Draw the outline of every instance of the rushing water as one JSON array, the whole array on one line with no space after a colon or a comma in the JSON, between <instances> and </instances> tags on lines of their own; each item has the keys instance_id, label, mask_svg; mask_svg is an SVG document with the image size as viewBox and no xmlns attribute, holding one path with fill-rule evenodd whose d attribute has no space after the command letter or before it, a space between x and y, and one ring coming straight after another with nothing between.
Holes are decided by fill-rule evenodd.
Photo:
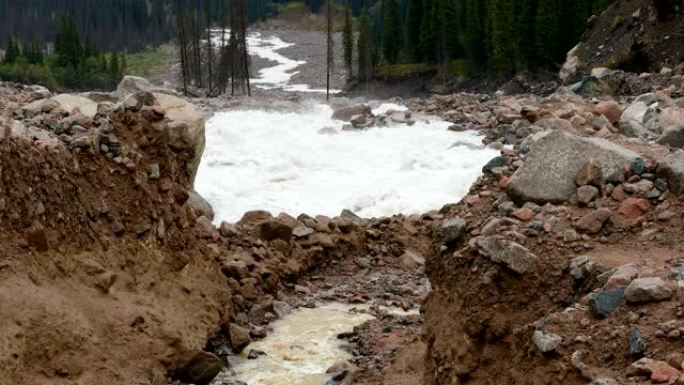
<instances>
[{"instance_id":1,"label":"rushing water","mask_svg":"<svg viewBox=\"0 0 684 385\"><path fill-rule=\"evenodd\" d=\"M324 385L329 377L326 370L336 363L350 359L351 355L339 348L341 341L335 337L341 333L352 331L354 327L372 319L372 315L352 311L352 306L334 303L312 309L306 308L298 309L273 324L273 331L266 339L252 343L246 351L253 349L267 353L254 360L247 360L244 355L235 359L232 363L234 367L234 379L253 385Z\"/></svg>"},{"instance_id":2,"label":"rushing water","mask_svg":"<svg viewBox=\"0 0 684 385\"><path fill-rule=\"evenodd\" d=\"M225 220L235 223L246 211L261 209L274 213L338 215L343 209L349 209L364 217L424 212L461 199L478 176L483 165L498 152L482 148L481 137L474 133L456 133L448 131L449 123L436 119L420 118L415 125L394 124L387 127L348 131L342 130L344 122L331 120L332 108L317 102L311 102L294 111L248 110L232 110L216 113L207 123L207 144L195 183L195 189L211 203L216 213L216 223ZM234 358L232 371L221 375L253 385L324 385L330 376L324 372L335 363L349 359L350 355L341 349L337 336L374 317L366 313L353 312L351 306L335 303L312 309L299 309L273 324L273 333L263 340L252 343L246 351L257 350L267 353L253 361L243 356ZM286 91L321 92L306 85L290 83L292 77L304 62L290 59L278 52L289 45L277 37L265 38L255 32L249 36L250 53L278 64L261 70L252 82L263 89L279 88ZM380 104L373 110L375 114L405 110L402 105ZM416 315L416 310L407 312L386 308L388 312L397 315Z\"/></svg>"}]
</instances>

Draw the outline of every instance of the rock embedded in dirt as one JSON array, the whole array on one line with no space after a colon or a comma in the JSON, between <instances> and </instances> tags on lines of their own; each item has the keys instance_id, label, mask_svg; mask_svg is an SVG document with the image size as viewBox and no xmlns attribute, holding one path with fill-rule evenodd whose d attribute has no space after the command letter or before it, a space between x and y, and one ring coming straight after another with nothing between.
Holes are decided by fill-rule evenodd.
<instances>
[{"instance_id":1,"label":"rock embedded in dirt","mask_svg":"<svg viewBox=\"0 0 684 385\"><path fill-rule=\"evenodd\" d=\"M514 173L507 186L507 192L514 201L521 203L527 202L544 203L558 203L570 200L576 192L575 178L588 157L601 167L604 179L608 176L621 172L622 165L631 163L638 155L631 151L606 140L598 138L583 138L558 131L551 131L538 136L530 147L530 151L525 164Z\"/></svg>"},{"instance_id":2,"label":"rock embedded in dirt","mask_svg":"<svg viewBox=\"0 0 684 385\"><path fill-rule=\"evenodd\" d=\"M603 228L605 224L612 214L612 210L605 208L600 208L602 209L595 210L579 219L575 226L577 230L591 234L595 234L600 232Z\"/></svg>"},{"instance_id":3,"label":"rock embedded in dirt","mask_svg":"<svg viewBox=\"0 0 684 385\"><path fill-rule=\"evenodd\" d=\"M673 293L671 287L659 277L650 277L646 278L640 278L633 280L625 290L625 299L630 303L642 303L662 301L670 299Z\"/></svg>"},{"instance_id":4,"label":"rock embedded in dirt","mask_svg":"<svg viewBox=\"0 0 684 385\"><path fill-rule=\"evenodd\" d=\"M421 268L425 263L425 258L413 250L407 249L400 258L400 262L403 267L409 270L415 270Z\"/></svg>"},{"instance_id":5,"label":"rock embedded in dirt","mask_svg":"<svg viewBox=\"0 0 684 385\"><path fill-rule=\"evenodd\" d=\"M639 329L634 329L629 336L629 354L635 357L639 357L643 356L646 351L647 347L646 342L642 339L641 333Z\"/></svg>"},{"instance_id":6,"label":"rock embedded in dirt","mask_svg":"<svg viewBox=\"0 0 684 385\"><path fill-rule=\"evenodd\" d=\"M293 234L293 228L287 225L282 221L278 219L274 218L270 218L261 223L259 227L260 235L261 238L267 241L272 241L278 239L288 242Z\"/></svg>"},{"instance_id":7,"label":"rock embedded in dirt","mask_svg":"<svg viewBox=\"0 0 684 385\"><path fill-rule=\"evenodd\" d=\"M440 230L443 242L444 243L449 243L459 239L464 235L466 228L466 221L460 217L456 217L448 218L441 223Z\"/></svg>"},{"instance_id":8,"label":"rock embedded in dirt","mask_svg":"<svg viewBox=\"0 0 684 385\"><path fill-rule=\"evenodd\" d=\"M547 333L540 330L536 330L533 334L533 341L536 346L541 352L545 354L555 352L558 347L562 341L562 337L556 334L551 333Z\"/></svg>"},{"instance_id":9,"label":"rock embedded in dirt","mask_svg":"<svg viewBox=\"0 0 684 385\"><path fill-rule=\"evenodd\" d=\"M606 283L604 287L605 290L610 290L620 288L624 288L628 286L632 281L638 277L639 273L638 269L634 266L630 264L621 267L616 270L610 277Z\"/></svg>"},{"instance_id":10,"label":"rock embedded in dirt","mask_svg":"<svg viewBox=\"0 0 684 385\"><path fill-rule=\"evenodd\" d=\"M614 101L602 101L597 104L594 108L594 113L605 116L613 125L618 124L622 115L623 110L621 106L618 102Z\"/></svg>"},{"instance_id":11,"label":"rock embedded in dirt","mask_svg":"<svg viewBox=\"0 0 684 385\"><path fill-rule=\"evenodd\" d=\"M600 291L593 296L589 301L589 308L593 316L599 319L602 319L608 317L624 303L624 296L625 290L621 288L617 289Z\"/></svg>"},{"instance_id":12,"label":"rock embedded in dirt","mask_svg":"<svg viewBox=\"0 0 684 385\"><path fill-rule=\"evenodd\" d=\"M586 206L595 199L599 196L599 192L598 188L588 185L577 188L577 201L580 206Z\"/></svg>"},{"instance_id":13,"label":"rock embedded in dirt","mask_svg":"<svg viewBox=\"0 0 684 385\"><path fill-rule=\"evenodd\" d=\"M497 156L489 161L484 167L483 165L482 172L486 174L490 173L496 168L503 167L507 165L507 161L505 157L503 156Z\"/></svg>"},{"instance_id":14,"label":"rock embedded in dirt","mask_svg":"<svg viewBox=\"0 0 684 385\"><path fill-rule=\"evenodd\" d=\"M204 199L200 194L193 190L189 192L187 203L197 216L204 216L208 218L213 221L215 216L214 210L213 209L207 200Z\"/></svg>"},{"instance_id":15,"label":"rock embedded in dirt","mask_svg":"<svg viewBox=\"0 0 684 385\"><path fill-rule=\"evenodd\" d=\"M684 148L684 125L680 126L670 126L665 129L662 134L657 140L657 143L669 146L673 148Z\"/></svg>"},{"instance_id":16,"label":"rock embedded in dirt","mask_svg":"<svg viewBox=\"0 0 684 385\"><path fill-rule=\"evenodd\" d=\"M176 378L185 383L199 385L208 385L218 374L223 368L223 363L220 358L211 353L205 352L200 352L177 373Z\"/></svg>"},{"instance_id":17,"label":"rock embedded in dirt","mask_svg":"<svg viewBox=\"0 0 684 385\"><path fill-rule=\"evenodd\" d=\"M238 325L232 322L229 326L229 337L231 345L233 351L237 354L241 352L251 343L250 330L247 328Z\"/></svg>"},{"instance_id":18,"label":"rock embedded in dirt","mask_svg":"<svg viewBox=\"0 0 684 385\"><path fill-rule=\"evenodd\" d=\"M502 236L495 235L486 237L482 236L475 238L475 244L478 246L480 254L490 258L494 262L503 264L511 270L519 274L523 274L528 272L533 268L536 257L534 254L530 253L528 249L514 242L507 239Z\"/></svg>"},{"instance_id":19,"label":"rock embedded in dirt","mask_svg":"<svg viewBox=\"0 0 684 385\"><path fill-rule=\"evenodd\" d=\"M49 244L45 227L39 223L35 223L26 233L27 242L38 251L41 252L47 252L49 249Z\"/></svg>"},{"instance_id":20,"label":"rock embedded in dirt","mask_svg":"<svg viewBox=\"0 0 684 385\"><path fill-rule=\"evenodd\" d=\"M229 223L225 221L222 221L220 225L219 230L220 234L224 237L229 237L237 235L238 233L237 227L233 224Z\"/></svg>"}]
</instances>

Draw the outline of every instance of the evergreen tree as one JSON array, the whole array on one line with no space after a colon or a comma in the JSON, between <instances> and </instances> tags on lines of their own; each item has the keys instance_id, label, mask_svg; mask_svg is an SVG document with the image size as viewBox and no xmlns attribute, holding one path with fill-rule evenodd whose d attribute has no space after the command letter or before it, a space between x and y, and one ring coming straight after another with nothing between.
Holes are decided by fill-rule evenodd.
<instances>
[{"instance_id":1,"label":"evergreen tree","mask_svg":"<svg viewBox=\"0 0 684 385\"><path fill-rule=\"evenodd\" d=\"M373 30L368 13L364 10L360 18L359 25L359 35L357 44L358 54L358 77L360 82L368 82L372 80L373 72L373 56L374 52L373 43Z\"/></svg>"},{"instance_id":2,"label":"evergreen tree","mask_svg":"<svg viewBox=\"0 0 684 385\"><path fill-rule=\"evenodd\" d=\"M7 43L5 48L5 52L3 62L9 64L13 64L21 54L21 49L20 51L19 43L12 37L10 37Z\"/></svg>"},{"instance_id":3,"label":"evergreen tree","mask_svg":"<svg viewBox=\"0 0 684 385\"><path fill-rule=\"evenodd\" d=\"M559 47L559 27L558 0L540 0L537 11L535 32L536 36L536 46L540 61L543 65L552 65L558 57Z\"/></svg>"},{"instance_id":4,"label":"evergreen tree","mask_svg":"<svg viewBox=\"0 0 684 385\"><path fill-rule=\"evenodd\" d=\"M383 52L385 60L390 64L394 64L398 62L400 50L402 46L401 39L401 18L398 0L388 0L387 8L384 19L383 42Z\"/></svg>"},{"instance_id":5,"label":"evergreen tree","mask_svg":"<svg viewBox=\"0 0 684 385\"><path fill-rule=\"evenodd\" d=\"M79 33L74 20L72 16L69 15L62 18L61 25L55 48L59 64L63 66L69 66L77 67L83 61L84 51L80 38Z\"/></svg>"},{"instance_id":6,"label":"evergreen tree","mask_svg":"<svg viewBox=\"0 0 684 385\"><path fill-rule=\"evenodd\" d=\"M422 0L408 0L408 5L406 23L406 45L409 57L414 62L420 62L423 58L423 53L421 49L421 42L420 37L423 14L422 11Z\"/></svg>"},{"instance_id":7,"label":"evergreen tree","mask_svg":"<svg viewBox=\"0 0 684 385\"><path fill-rule=\"evenodd\" d=\"M482 13L482 0L466 0L466 21L464 35L464 42L467 60L470 64L471 68L476 69L480 68L484 61L485 46L484 41L485 32L484 25L481 15Z\"/></svg>"},{"instance_id":8,"label":"evergreen tree","mask_svg":"<svg viewBox=\"0 0 684 385\"><path fill-rule=\"evenodd\" d=\"M121 69L119 60L119 56L117 52L112 52L109 64L109 76L111 84L117 84L119 79Z\"/></svg>"},{"instance_id":9,"label":"evergreen tree","mask_svg":"<svg viewBox=\"0 0 684 385\"><path fill-rule=\"evenodd\" d=\"M345 10L343 32L344 63L348 73L348 77L351 79L353 76L353 51L354 47L353 36L353 24L350 7L346 7Z\"/></svg>"},{"instance_id":10,"label":"evergreen tree","mask_svg":"<svg viewBox=\"0 0 684 385\"><path fill-rule=\"evenodd\" d=\"M519 66L522 68L528 68L537 61L538 58L536 46L536 38L535 29L538 0L519 0L519 15L517 25L519 38L518 42Z\"/></svg>"},{"instance_id":11,"label":"evergreen tree","mask_svg":"<svg viewBox=\"0 0 684 385\"><path fill-rule=\"evenodd\" d=\"M420 49L425 59L429 62L433 62L437 59L435 50L436 48L436 22L435 18L437 13L436 2L438 0L423 0L423 6L420 36Z\"/></svg>"},{"instance_id":12,"label":"evergreen tree","mask_svg":"<svg viewBox=\"0 0 684 385\"><path fill-rule=\"evenodd\" d=\"M496 73L500 76L506 76L512 74L516 69L517 52L516 41L516 24L511 22L515 17L515 9L513 0L492 0L490 4L490 15L492 26L492 39L493 57Z\"/></svg>"},{"instance_id":13,"label":"evergreen tree","mask_svg":"<svg viewBox=\"0 0 684 385\"><path fill-rule=\"evenodd\" d=\"M459 39L458 18L455 0L436 0L434 19L436 26L434 30L437 47L436 55L439 60L447 71L450 66L451 62L455 57L462 55L462 49Z\"/></svg>"}]
</instances>

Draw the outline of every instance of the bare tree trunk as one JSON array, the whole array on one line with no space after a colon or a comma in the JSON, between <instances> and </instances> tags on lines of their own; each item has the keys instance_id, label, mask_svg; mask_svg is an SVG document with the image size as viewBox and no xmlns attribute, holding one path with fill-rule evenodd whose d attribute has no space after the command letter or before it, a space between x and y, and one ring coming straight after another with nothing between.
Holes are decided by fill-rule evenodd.
<instances>
[{"instance_id":1,"label":"bare tree trunk","mask_svg":"<svg viewBox=\"0 0 684 385\"><path fill-rule=\"evenodd\" d=\"M176 6L177 18L176 16L177 23L180 55L181 57L181 69L183 81L183 90L185 95L187 95L187 89L188 71L187 64L187 45L185 37L185 30L184 26L185 22L183 17L184 11L180 0L176 0Z\"/></svg>"},{"instance_id":2,"label":"bare tree trunk","mask_svg":"<svg viewBox=\"0 0 684 385\"><path fill-rule=\"evenodd\" d=\"M330 98L330 86L332 67L334 65L333 38L333 7L332 0L328 0L327 5L327 68L326 91L326 99L329 100Z\"/></svg>"},{"instance_id":3,"label":"bare tree trunk","mask_svg":"<svg viewBox=\"0 0 684 385\"><path fill-rule=\"evenodd\" d=\"M214 81L212 74L212 64L213 58L211 26L210 7L210 0L205 0L205 7L207 26L206 24L207 42L207 54L208 76L208 94L211 95L213 91L213 87Z\"/></svg>"}]
</instances>

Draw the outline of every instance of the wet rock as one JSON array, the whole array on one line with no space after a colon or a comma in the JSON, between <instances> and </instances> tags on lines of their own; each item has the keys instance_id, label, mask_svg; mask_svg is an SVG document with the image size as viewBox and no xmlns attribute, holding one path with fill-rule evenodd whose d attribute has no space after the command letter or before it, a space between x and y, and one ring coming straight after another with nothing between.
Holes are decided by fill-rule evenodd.
<instances>
[{"instance_id":1,"label":"wet rock","mask_svg":"<svg viewBox=\"0 0 684 385\"><path fill-rule=\"evenodd\" d=\"M577 201L580 206L586 206L595 199L599 196L599 192L598 188L588 185L577 188Z\"/></svg>"},{"instance_id":2,"label":"wet rock","mask_svg":"<svg viewBox=\"0 0 684 385\"><path fill-rule=\"evenodd\" d=\"M263 351L251 349L248 354L248 358L249 360L253 360L265 355L267 354Z\"/></svg>"},{"instance_id":3,"label":"wet rock","mask_svg":"<svg viewBox=\"0 0 684 385\"><path fill-rule=\"evenodd\" d=\"M575 226L578 230L584 232L588 233L593 234L599 233L602 229L607 220L611 217L612 213L610 209L605 208L601 208L590 213L586 215L579 219Z\"/></svg>"},{"instance_id":4,"label":"wet rock","mask_svg":"<svg viewBox=\"0 0 684 385\"><path fill-rule=\"evenodd\" d=\"M643 339L639 330L640 329L635 329L630 333L629 340L629 354L635 357L639 357L643 356L647 348L647 344Z\"/></svg>"},{"instance_id":5,"label":"wet rock","mask_svg":"<svg viewBox=\"0 0 684 385\"><path fill-rule=\"evenodd\" d=\"M533 341L537 348L543 353L550 353L555 351L562 341L562 337L558 335L550 333L546 333L540 330L536 330L533 334Z\"/></svg>"},{"instance_id":6,"label":"wet rock","mask_svg":"<svg viewBox=\"0 0 684 385\"><path fill-rule=\"evenodd\" d=\"M673 293L671 287L659 277L650 277L646 278L640 278L633 280L625 290L625 299L630 303L640 303L661 301L670 299Z\"/></svg>"},{"instance_id":7,"label":"wet rock","mask_svg":"<svg viewBox=\"0 0 684 385\"><path fill-rule=\"evenodd\" d=\"M351 106L340 108L335 110L333 114L332 119L346 121L350 121L354 115L371 115L372 113L371 108L366 105L360 104L358 105Z\"/></svg>"},{"instance_id":8,"label":"wet rock","mask_svg":"<svg viewBox=\"0 0 684 385\"><path fill-rule=\"evenodd\" d=\"M232 349L235 353L239 353L243 351L251 342L250 331L246 328L233 323L229 324L229 336L231 344Z\"/></svg>"},{"instance_id":9,"label":"wet rock","mask_svg":"<svg viewBox=\"0 0 684 385\"><path fill-rule=\"evenodd\" d=\"M479 237L475 238L475 243L479 248L479 252L483 255L489 257L493 262L500 263L504 265L516 273L523 274L531 270L537 257L524 247L501 236Z\"/></svg>"},{"instance_id":10,"label":"wet rock","mask_svg":"<svg viewBox=\"0 0 684 385\"><path fill-rule=\"evenodd\" d=\"M215 214L213 209L209 203L203 197L193 190L189 192L187 203L197 216L204 216L213 221Z\"/></svg>"},{"instance_id":11,"label":"wet rock","mask_svg":"<svg viewBox=\"0 0 684 385\"><path fill-rule=\"evenodd\" d=\"M465 232L466 226L466 221L459 217L453 217L445 220L440 227L443 243L449 243L457 240L462 237Z\"/></svg>"},{"instance_id":12,"label":"wet rock","mask_svg":"<svg viewBox=\"0 0 684 385\"><path fill-rule=\"evenodd\" d=\"M605 318L609 316L623 304L624 300L624 296L625 290L620 288L620 289L607 290L596 293L589 301L589 308L593 316L599 319Z\"/></svg>"},{"instance_id":13,"label":"wet rock","mask_svg":"<svg viewBox=\"0 0 684 385\"><path fill-rule=\"evenodd\" d=\"M208 352L200 352L177 373L177 379L185 383L199 385L208 385L218 374L223 368L223 364L220 358Z\"/></svg>"},{"instance_id":14,"label":"wet rock","mask_svg":"<svg viewBox=\"0 0 684 385\"><path fill-rule=\"evenodd\" d=\"M486 174L491 173L493 169L506 166L507 164L506 158L502 156L497 156L489 161L482 169L482 172Z\"/></svg>"},{"instance_id":15,"label":"wet rock","mask_svg":"<svg viewBox=\"0 0 684 385\"><path fill-rule=\"evenodd\" d=\"M530 147L530 152L524 165L517 170L511 178L507 186L507 192L512 199L517 202L556 203L568 201L576 192L576 186L575 179L588 157L601 167L603 177L621 172L622 165L631 163L638 155L631 151L606 140L598 138L583 138L557 131L552 131L539 136Z\"/></svg>"}]
</instances>

